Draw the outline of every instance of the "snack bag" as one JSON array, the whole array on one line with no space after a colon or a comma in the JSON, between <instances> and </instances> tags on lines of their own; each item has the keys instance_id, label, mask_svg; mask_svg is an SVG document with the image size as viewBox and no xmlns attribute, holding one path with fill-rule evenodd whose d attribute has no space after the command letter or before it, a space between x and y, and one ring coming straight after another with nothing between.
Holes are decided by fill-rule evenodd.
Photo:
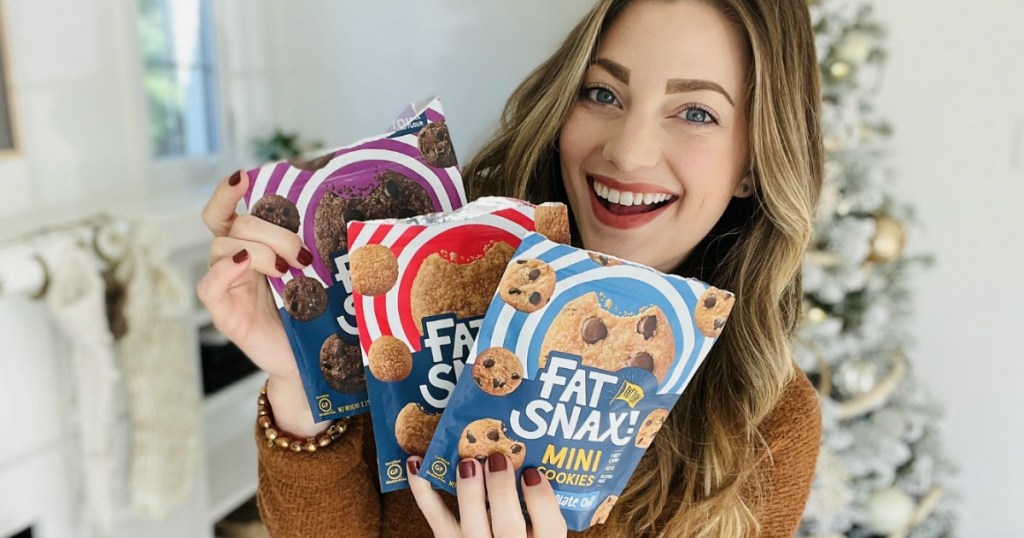
<instances>
[{"instance_id":1,"label":"snack bag","mask_svg":"<svg viewBox=\"0 0 1024 538\"><path fill-rule=\"evenodd\" d=\"M404 220L354 222L349 226L351 275L374 428L381 485L384 492L407 487L406 457L425 454L443 410L458 379L484 315L508 263L523 237L536 230L567 243L569 226L566 205L558 204L533 205L508 198L482 198L455 212ZM549 296L523 296L531 308L541 308Z\"/></svg>"},{"instance_id":2,"label":"snack bag","mask_svg":"<svg viewBox=\"0 0 1024 538\"><path fill-rule=\"evenodd\" d=\"M525 238L505 271L465 365L466 371L458 383L422 464L420 475L442 489L455 493L457 463L464 458L485 459L489 454L503 452L511 461L518 478L523 467L535 467L550 480L568 527L576 532L604 522L640 459L723 328L736 297L698 281L663 274L640 265L549 241L536 233ZM523 299L537 292L547 299L538 308Z\"/></svg>"},{"instance_id":3,"label":"snack bag","mask_svg":"<svg viewBox=\"0 0 1024 538\"><path fill-rule=\"evenodd\" d=\"M465 203L465 193L440 102L436 99L401 121L401 129L334 150L306 163L277 162L248 171L250 186L244 201L251 214L297 233L312 252L312 263L303 270L292 268L282 278L268 277L273 295L297 362L313 417L317 422L363 413L368 403L349 277L347 226L348 221L410 216L457 209Z\"/></svg>"}]
</instances>

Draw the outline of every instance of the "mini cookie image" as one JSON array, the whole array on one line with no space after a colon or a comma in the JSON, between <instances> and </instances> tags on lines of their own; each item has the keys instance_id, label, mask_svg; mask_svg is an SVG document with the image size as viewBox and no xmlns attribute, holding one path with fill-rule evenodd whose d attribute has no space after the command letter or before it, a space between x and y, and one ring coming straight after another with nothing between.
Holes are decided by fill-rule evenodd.
<instances>
[{"instance_id":1,"label":"mini cookie image","mask_svg":"<svg viewBox=\"0 0 1024 538\"><path fill-rule=\"evenodd\" d=\"M534 215L535 227L536 232L540 233L550 240L564 244L570 244L570 232L567 206L560 204L544 204L536 207Z\"/></svg>"},{"instance_id":2,"label":"mini cookie image","mask_svg":"<svg viewBox=\"0 0 1024 538\"><path fill-rule=\"evenodd\" d=\"M428 447L440 420L442 414L426 414L418 404L410 402L404 406L398 415L395 425L395 434L398 445L406 452L412 455L424 455Z\"/></svg>"},{"instance_id":3,"label":"mini cookie image","mask_svg":"<svg viewBox=\"0 0 1024 538\"><path fill-rule=\"evenodd\" d=\"M473 366L473 378L480 389L492 395L503 396L515 391L521 383L523 375L523 367L521 362L510 350L500 347L492 347L481 352L476 359Z\"/></svg>"},{"instance_id":4,"label":"mini cookie image","mask_svg":"<svg viewBox=\"0 0 1024 538\"><path fill-rule=\"evenodd\" d=\"M351 280L354 292L368 296L375 296L384 294L392 288L397 280L398 274L398 261L387 246L376 244L369 244L354 250L350 256Z\"/></svg>"},{"instance_id":5,"label":"mini cookie image","mask_svg":"<svg viewBox=\"0 0 1024 538\"><path fill-rule=\"evenodd\" d=\"M638 314L630 316L617 316L603 309L595 292L589 292L565 304L550 326L542 344L538 367L545 367L550 352L557 351L580 356L584 365L614 371L628 367L638 367L652 372L659 382L663 382L675 357L674 337L667 318L656 305L641 309Z\"/></svg>"},{"instance_id":6,"label":"mini cookie image","mask_svg":"<svg viewBox=\"0 0 1024 538\"><path fill-rule=\"evenodd\" d=\"M413 281L410 300L412 314L416 327L422 332L422 318L449 312L462 319L481 316L486 313L502 275L515 249L506 243L499 241L486 248L483 256L468 263L455 263L437 253L433 253L424 260Z\"/></svg>"},{"instance_id":7,"label":"mini cookie image","mask_svg":"<svg viewBox=\"0 0 1024 538\"><path fill-rule=\"evenodd\" d=\"M596 263L602 266L606 266L606 267L619 265L622 263L620 260L613 258L607 256L596 252L588 251L589 257Z\"/></svg>"},{"instance_id":8,"label":"mini cookie image","mask_svg":"<svg viewBox=\"0 0 1024 538\"><path fill-rule=\"evenodd\" d=\"M294 232L298 232L300 221L299 213L296 207L292 202L281 196L274 194L270 194L262 197L253 205L250 214L258 218Z\"/></svg>"},{"instance_id":9,"label":"mini cookie image","mask_svg":"<svg viewBox=\"0 0 1024 538\"><path fill-rule=\"evenodd\" d=\"M472 421L463 431L459 441L459 454L461 458L474 458L483 463L490 454L503 453L511 460L516 470L523 464L526 448L524 444L512 440L507 437L505 428L500 420L489 418Z\"/></svg>"},{"instance_id":10,"label":"mini cookie image","mask_svg":"<svg viewBox=\"0 0 1024 538\"><path fill-rule=\"evenodd\" d=\"M329 385L336 391L349 394L362 392L367 389L361 353L358 344L344 342L336 334L330 336L324 341L320 353L320 366L322 374Z\"/></svg>"},{"instance_id":11,"label":"mini cookie image","mask_svg":"<svg viewBox=\"0 0 1024 538\"><path fill-rule=\"evenodd\" d=\"M389 218L406 218L433 212L434 206L426 190L413 180L396 171L384 170L375 175L376 184L369 188L358 190L348 186L340 187L338 192L331 190L325 191L315 207L313 228L316 247L325 266L333 268L332 255L347 250L347 223L354 220L362 221Z\"/></svg>"},{"instance_id":12,"label":"mini cookie image","mask_svg":"<svg viewBox=\"0 0 1024 538\"><path fill-rule=\"evenodd\" d=\"M393 382L403 380L412 372L412 357L411 352L404 342L392 336L382 336L372 342L368 352L368 361L369 369L377 379L386 382Z\"/></svg>"},{"instance_id":13,"label":"mini cookie image","mask_svg":"<svg viewBox=\"0 0 1024 538\"><path fill-rule=\"evenodd\" d=\"M605 498L595 511L591 521L591 526L598 525L602 525L605 523L618 499L618 495L610 495Z\"/></svg>"},{"instance_id":14,"label":"mini cookie image","mask_svg":"<svg viewBox=\"0 0 1024 538\"><path fill-rule=\"evenodd\" d=\"M436 168L447 168L457 165L457 160L446 124L442 121L430 123L421 129L418 134L418 146L425 162Z\"/></svg>"},{"instance_id":15,"label":"mini cookie image","mask_svg":"<svg viewBox=\"0 0 1024 538\"><path fill-rule=\"evenodd\" d=\"M664 408L651 411L643 421L635 437L635 446L648 449L667 418L669 410Z\"/></svg>"},{"instance_id":16,"label":"mini cookie image","mask_svg":"<svg viewBox=\"0 0 1024 538\"><path fill-rule=\"evenodd\" d=\"M504 301L518 310L529 313L537 310L545 306L553 293L556 280L555 271L546 263L537 259L519 259L508 266L498 288L501 296Z\"/></svg>"},{"instance_id":17,"label":"mini cookie image","mask_svg":"<svg viewBox=\"0 0 1024 538\"><path fill-rule=\"evenodd\" d=\"M306 171L316 171L325 167L335 156L333 152L330 152L323 155L307 161L298 160L288 161L292 166Z\"/></svg>"},{"instance_id":18,"label":"mini cookie image","mask_svg":"<svg viewBox=\"0 0 1024 538\"><path fill-rule=\"evenodd\" d=\"M705 336L715 338L719 337L723 329L735 302L735 294L711 286L699 298L695 312L695 320L699 329Z\"/></svg>"},{"instance_id":19,"label":"mini cookie image","mask_svg":"<svg viewBox=\"0 0 1024 538\"><path fill-rule=\"evenodd\" d=\"M309 321L317 317L325 311L328 303L327 292L321 283L316 279L305 276L300 276L291 280L285 285L283 293L283 301L286 312L293 318L300 321Z\"/></svg>"}]
</instances>

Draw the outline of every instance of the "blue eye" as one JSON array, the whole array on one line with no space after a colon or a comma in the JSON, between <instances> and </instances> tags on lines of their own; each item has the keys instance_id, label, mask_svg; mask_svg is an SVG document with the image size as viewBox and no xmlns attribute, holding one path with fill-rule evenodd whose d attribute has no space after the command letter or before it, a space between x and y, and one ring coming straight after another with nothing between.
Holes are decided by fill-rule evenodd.
<instances>
[{"instance_id":1,"label":"blue eye","mask_svg":"<svg viewBox=\"0 0 1024 538\"><path fill-rule=\"evenodd\" d=\"M685 111L684 116L686 120L695 122L696 123L705 123L709 116L709 115L706 111L699 108L690 108Z\"/></svg>"},{"instance_id":2,"label":"blue eye","mask_svg":"<svg viewBox=\"0 0 1024 538\"><path fill-rule=\"evenodd\" d=\"M584 97L593 102L604 105L613 105L617 104L617 100L614 94L608 89L601 87L588 87L583 90Z\"/></svg>"}]
</instances>

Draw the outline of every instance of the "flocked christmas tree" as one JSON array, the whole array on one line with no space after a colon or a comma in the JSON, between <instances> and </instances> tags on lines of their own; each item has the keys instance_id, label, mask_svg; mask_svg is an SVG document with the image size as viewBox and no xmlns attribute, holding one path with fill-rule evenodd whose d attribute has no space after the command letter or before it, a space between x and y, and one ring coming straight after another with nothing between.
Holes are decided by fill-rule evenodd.
<instances>
[{"instance_id":1,"label":"flocked christmas tree","mask_svg":"<svg viewBox=\"0 0 1024 538\"><path fill-rule=\"evenodd\" d=\"M810 0L823 85L823 121L827 157L826 176L814 239L804 266L805 317L793 347L799 364L816 384L822 397L823 439L814 485L800 529L800 536L821 538L890 536L937 537L952 535L955 521L955 497L945 482L955 468L944 454L937 427L942 411L916 378L910 361L912 342L906 326L910 303L908 280L930 261L925 257L904 254L905 227L913 224L912 210L887 192L891 176L885 165L890 130L873 108L885 57L883 46L884 34L864 0Z\"/></svg>"}]
</instances>

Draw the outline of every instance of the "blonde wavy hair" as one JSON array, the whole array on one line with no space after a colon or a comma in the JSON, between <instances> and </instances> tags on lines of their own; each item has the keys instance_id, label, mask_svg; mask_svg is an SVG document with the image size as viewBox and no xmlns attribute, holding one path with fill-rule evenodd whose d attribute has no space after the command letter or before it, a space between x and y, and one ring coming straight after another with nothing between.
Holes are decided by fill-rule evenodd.
<instances>
[{"instance_id":1,"label":"blonde wavy hair","mask_svg":"<svg viewBox=\"0 0 1024 538\"><path fill-rule=\"evenodd\" d=\"M812 232L813 215L822 185L823 159L819 121L820 103L819 74L806 0L692 0L711 5L733 23L745 40L748 58L746 106L749 128L750 165L756 194L748 199L734 198L719 221L676 272L735 292L738 298L729 324L636 470L608 521L614 535L719 536L748 536L759 534L758 516L764 501L759 469L768 455L757 427L773 407L794 373L789 341L801 315L801 263ZM507 101L499 130L463 171L471 196L506 195L538 202L554 200L569 204L561 176L557 136L577 101L583 77L597 50L600 38L631 0L599 0L550 58L530 74Z\"/></svg>"}]
</instances>

